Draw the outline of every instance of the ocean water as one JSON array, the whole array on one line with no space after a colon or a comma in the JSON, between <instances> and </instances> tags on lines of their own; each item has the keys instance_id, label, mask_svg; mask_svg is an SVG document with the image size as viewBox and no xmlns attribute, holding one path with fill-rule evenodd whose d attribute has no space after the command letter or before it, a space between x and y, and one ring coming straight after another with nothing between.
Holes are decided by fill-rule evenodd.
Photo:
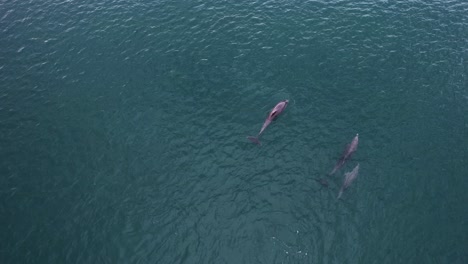
<instances>
[{"instance_id":1,"label":"ocean water","mask_svg":"<svg viewBox=\"0 0 468 264\"><path fill-rule=\"evenodd\" d=\"M451 263L468 263L468 2L462 0L432 1L324 1L130 0L77 1L47 0L3 1L0 6L0 263ZM251 144L246 137L257 134L271 107L284 98L291 100L285 111L261 136L262 146ZM327 177L341 153L357 132L360 140L357 152L335 175ZM359 164L358 179L336 200L345 173ZM321 186L316 179L327 179L329 187Z\"/></svg>"}]
</instances>

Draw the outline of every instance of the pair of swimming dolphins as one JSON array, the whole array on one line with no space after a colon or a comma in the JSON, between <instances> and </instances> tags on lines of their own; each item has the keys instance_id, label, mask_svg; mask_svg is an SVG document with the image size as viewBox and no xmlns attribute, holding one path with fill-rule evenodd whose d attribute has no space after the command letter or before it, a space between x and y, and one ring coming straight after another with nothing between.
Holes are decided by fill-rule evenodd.
<instances>
[{"instance_id":1,"label":"pair of swimming dolphins","mask_svg":"<svg viewBox=\"0 0 468 264\"><path fill-rule=\"evenodd\" d=\"M289 100L285 100L279 102L270 112L257 136L248 136L249 140L256 144L261 145L259 138L263 132L285 109L289 102ZM358 135L360 134L356 134L351 143L347 145L340 158L333 169L328 175L332 175L344 165L346 161L350 159L353 153L357 150L359 140ZM345 173L345 178L343 183L341 187L337 198L339 199L344 191L344 190L348 188L351 184L357 177L359 170L359 163L351 172ZM322 179L318 180L322 185L328 186L327 180Z\"/></svg>"}]
</instances>

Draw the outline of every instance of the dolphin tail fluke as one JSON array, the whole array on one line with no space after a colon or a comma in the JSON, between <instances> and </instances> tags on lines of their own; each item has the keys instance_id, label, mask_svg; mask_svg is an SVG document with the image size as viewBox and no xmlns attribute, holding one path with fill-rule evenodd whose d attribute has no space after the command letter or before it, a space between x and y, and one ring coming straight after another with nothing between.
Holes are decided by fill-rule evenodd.
<instances>
[{"instance_id":1,"label":"dolphin tail fluke","mask_svg":"<svg viewBox=\"0 0 468 264\"><path fill-rule=\"evenodd\" d=\"M337 199L340 199L343 193L343 189L340 189L339 193L337 197Z\"/></svg>"},{"instance_id":2,"label":"dolphin tail fluke","mask_svg":"<svg viewBox=\"0 0 468 264\"><path fill-rule=\"evenodd\" d=\"M333 169L330 173L329 175L331 176L332 175L341 168L344 164L344 160L340 159L337 163Z\"/></svg>"},{"instance_id":3,"label":"dolphin tail fluke","mask_svg":"<svg viewBox=\"0 0 468 264\"><path fill-rule=\"evenodd\" d=\"M261 144L259 140L258 137L248 136L247 138L252 142L258 145L262 145Z\"/></svg>"}]
</instances>

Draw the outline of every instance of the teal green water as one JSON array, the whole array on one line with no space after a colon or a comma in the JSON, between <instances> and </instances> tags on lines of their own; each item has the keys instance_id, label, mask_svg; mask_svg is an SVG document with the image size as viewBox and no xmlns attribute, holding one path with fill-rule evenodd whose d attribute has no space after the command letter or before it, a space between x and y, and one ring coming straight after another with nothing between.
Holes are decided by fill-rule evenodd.
<instances>
[{"instance_id":1,"label":"teal green water","mask_svg":"<svg viewBox=\"0 0 468 264\"><path fill-rule=\"evenodd\" d=\"M112 0L90 1L0 1L0 263L451 263L468 263L468 3L462 0L442 1L142 1ZM269 110L282 99L291 100L286 111L262 134L260 148L245 138L258 132ZM349 162L332 177L327 176L344 148L358 132L360 139L358 150ZM345 173L360 163L359 177L338 201L336 197ZM325 177L329 183L328 189L315 181Z\"/></svg>"}]
</instances>

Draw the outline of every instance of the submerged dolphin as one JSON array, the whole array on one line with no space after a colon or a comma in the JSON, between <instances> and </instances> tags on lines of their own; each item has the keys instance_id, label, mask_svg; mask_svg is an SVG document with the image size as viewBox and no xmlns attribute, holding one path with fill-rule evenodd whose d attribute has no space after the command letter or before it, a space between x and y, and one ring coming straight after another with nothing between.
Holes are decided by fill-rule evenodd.
<instances>
[{"instance_id":1,"label":"submerged dolphin","mask_svg":"<svg viewBox=\"0 0 468 264\"><path fill-rule=\"evenodd\" d=\"M355 136L350 144L348 144L339 160L337 162L335 166L331 172L328 174L330 175L334 174L336 171L340 169L351 156L357 149L358 145L358 140L359 142L358 135L360 134L356 134L356 136Z\"/></svg>"},{"instance_id":2,"label":"submerged dolphin","mask_svg":"<svg viewBox=\"0 0 468 264\"><path fill-rule=\"evenodd\" d=\"M263 132L268 126L277 116L283 112L289 102L288 100L283 100L285 101L280 101L271 111L265 121L260 131L256 137L252 136L248 136L248 139L254 143L260 145L262 144L260 143L259 139L258 139Z\"/></svg>"},{"instance_id":3,"label":"submerged dolphin","mask_svg":"<svg viewBox=\"0 0 468 264\"><path fill-rule=\"evenodd\" d=\"M353 181L357 178L359 170L359 162L357 165L351 172L345 173L345 178L342 186L340 189L337 199L339 199L344 191L344 190L348 188Z\"/></svg>"}]
</instances>

